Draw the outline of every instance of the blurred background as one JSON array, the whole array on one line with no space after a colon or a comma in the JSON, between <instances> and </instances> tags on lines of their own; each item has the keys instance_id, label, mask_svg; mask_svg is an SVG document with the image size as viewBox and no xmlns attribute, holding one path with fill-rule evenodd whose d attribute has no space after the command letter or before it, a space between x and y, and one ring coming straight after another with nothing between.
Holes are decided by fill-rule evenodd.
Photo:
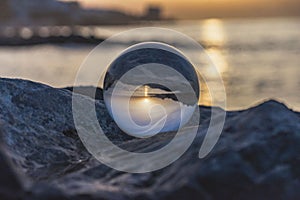
<instances>
[{"instance_id":1,"label":"blurred background","mask_svg":"<svg viewBox=\"0 0 300 200\"><path fill-rule=\"evenodd\" d=\"M0 0L0 76L27 79L44 83L56 87L65 87L73 85L77 71L84 59L94 47L106 38L122 31L138 27L152 26L170 28L181 32L191 37L197 41L205 48L206 52L221 74L225 85L227 96L227 109L232 110L246 108L263 99L270 98L279 99L294 109L300 111L300 17L300 0L174 0L170 1L160 0L80 0L76 1L36 0ZM121 48L127 46L138 39L130 37L111 48ZM202 92L201 104L210 105L208 90L203 87ZM178 41L170 41L171 44ZM80 85L86 85L83 81ZM109 50L105 53L109 54Z\"/></svg>"}]
</instances>

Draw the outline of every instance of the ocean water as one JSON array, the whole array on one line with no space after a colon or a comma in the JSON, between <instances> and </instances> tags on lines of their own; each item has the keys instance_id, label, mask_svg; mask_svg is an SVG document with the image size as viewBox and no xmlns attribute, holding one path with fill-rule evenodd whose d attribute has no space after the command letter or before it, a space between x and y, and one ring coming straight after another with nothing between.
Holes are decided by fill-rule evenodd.
<instances>
[{"instance_id":1,"label":"ocean water","mask_svg":"<svg viewBox=\"0 0 300 200\"><path fill-rule=\"evenodd\" d=\"M176 30L185 34L200 42L204 47L206 53L217 68L221 75L225 86L227 97L227 109L232 110L236 110L249 107L256 103L265 99L274 98L284 102L293 109L300 111L300 78L300 18L261 18L259 19L227 19L225 20L215 19L196 21L184 21L169 23L153 24L153 26L169 28ZM0 76L27 79L44 83L56 87L72 86L78 70L81 64L94 46L88 45L68 44L70 45L43 45L20 47L0 47ZM95 27L95 31L98 36L107 37L112 35L138 26L106 26L104 27ZM201 96L201 104L210 105L209 94L205 87L202 87ZM111 47L112 48L122 48L136 38L129 38L124 41ZM112 52L110 48L107 51L98 53L108 55ZM79 85L86 85L89 83L83 80ZM106 66L99 66L99 70L103 70Z\"/></svg>"}]
</instances>

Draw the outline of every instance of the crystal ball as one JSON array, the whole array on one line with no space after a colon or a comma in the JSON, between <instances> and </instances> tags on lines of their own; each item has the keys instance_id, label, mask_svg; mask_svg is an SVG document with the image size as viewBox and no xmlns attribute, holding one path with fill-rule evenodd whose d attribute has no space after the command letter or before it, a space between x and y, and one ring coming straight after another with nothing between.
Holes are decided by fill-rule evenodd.
<instances>
[{"instance_id":1,"label":"crystal ball","mask_svg":"<svg viewBox=\"0 0 300 200\"><path fill-rule=\"evenodd\" d=\"M198 104L199 98L199 83L197 74L194 67L184 54L174 47L163 43L153 42L144 42L132 46L126 49L109 65L104 78L103 91L104 102L110 115L121 130L129 135L140 138L146 138L151 137L159 133L176 131L186 125L191 118Z\"/></svg>"}]
</instances>

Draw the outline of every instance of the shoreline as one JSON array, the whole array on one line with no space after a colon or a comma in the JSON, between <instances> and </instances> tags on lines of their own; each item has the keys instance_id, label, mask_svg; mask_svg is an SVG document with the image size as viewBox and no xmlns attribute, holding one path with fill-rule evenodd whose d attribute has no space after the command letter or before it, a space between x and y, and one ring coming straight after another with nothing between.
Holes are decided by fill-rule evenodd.
<instances>
[{"instance_id":1,"label":"shoreline","mask_svg":"<svg viewBox=\"0 0 300 200\"><path fill-rule=\"evenodd\" d=\"M46 37L34 36L29 39L25 39L20 37L4 38L0 38L0 46L29 46L33 45L50 44L55 44L53 45L62 44L89 44L96 45L104 41L106 39L101 38L97 38L92 36L88 37L85 37L77 35L72 35L68 36L52 36Z\"/></svg>"}]
</instances>

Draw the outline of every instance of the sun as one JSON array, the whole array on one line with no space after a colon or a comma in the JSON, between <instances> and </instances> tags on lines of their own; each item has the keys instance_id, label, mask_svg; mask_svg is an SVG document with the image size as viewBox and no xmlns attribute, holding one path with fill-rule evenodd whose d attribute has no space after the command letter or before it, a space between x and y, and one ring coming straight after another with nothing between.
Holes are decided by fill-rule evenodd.
<instances>
[{"instance_id":1,"label":"sun","mask_svg":"<svg viewBox=\"0 0 300 200\"><path fill-rule=\"evenodd\" d=\"M144 100L144 103L149 103L150 102L149 98L144 98L143 102Z\"/></svg>"}]
</instances>

